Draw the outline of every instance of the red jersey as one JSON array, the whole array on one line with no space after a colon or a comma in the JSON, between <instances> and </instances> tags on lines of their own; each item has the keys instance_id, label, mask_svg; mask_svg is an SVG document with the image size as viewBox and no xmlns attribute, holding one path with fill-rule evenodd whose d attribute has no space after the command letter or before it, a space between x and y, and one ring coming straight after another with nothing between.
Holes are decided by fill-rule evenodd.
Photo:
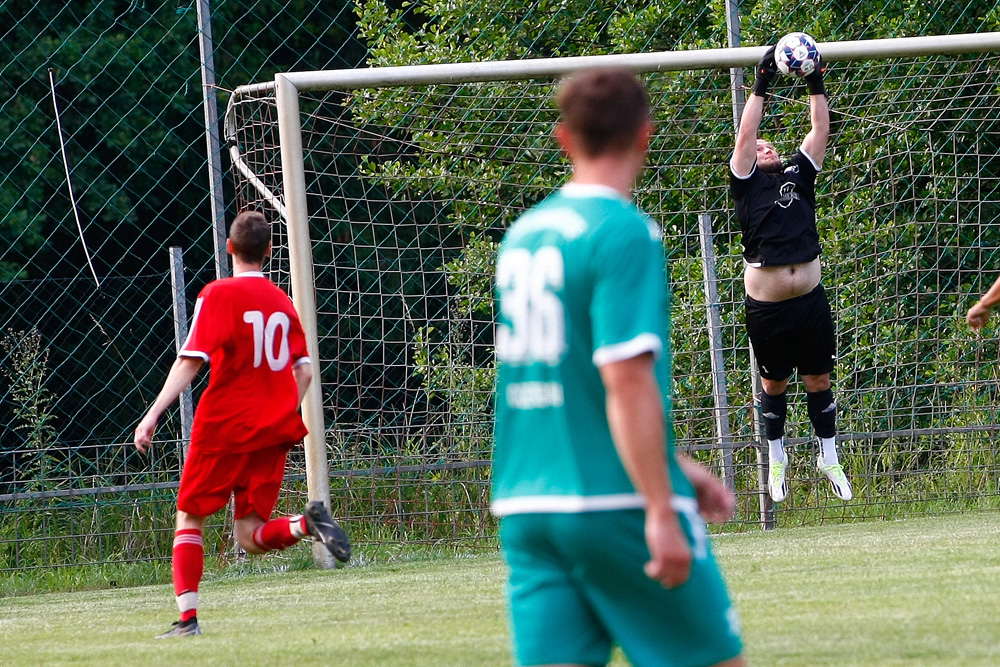
<instances>
[{"instance_id":1,"label":"red jersey","mask_svg":"<svg viewBox=\"0 0 1000 667\"><path fill-rule=\"evenodd\" d=\"M298 391L291 368L310 361L301 324L288 295L259 272L245 272L235 277L213 281L202 290L197 300L189 334L179 355L204 359L210 363L210 379L196 409L192 430L191 446L203 452L236 453L299 441L308 433L298 411Z\"/></svg>"}]
</instances>

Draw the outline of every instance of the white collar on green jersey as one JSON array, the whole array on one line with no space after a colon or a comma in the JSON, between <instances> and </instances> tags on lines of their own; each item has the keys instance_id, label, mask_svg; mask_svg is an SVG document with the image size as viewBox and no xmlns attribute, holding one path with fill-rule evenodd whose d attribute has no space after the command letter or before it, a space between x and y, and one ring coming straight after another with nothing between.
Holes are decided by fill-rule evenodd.
<instances>
[{"instance_id":1,"label":"white collar on green jersey","mask_svg":"<svg viewBox=\"0 0 1000 667\"><path fill-rule=\"evenodd\" d=\"M609 198L624 201L630 201L615 189L609 186L597 184L582 184L569 182L562 186L561 191L565 196L577 198L582 197L594 197Z\"/></svg>"}]
</instances>

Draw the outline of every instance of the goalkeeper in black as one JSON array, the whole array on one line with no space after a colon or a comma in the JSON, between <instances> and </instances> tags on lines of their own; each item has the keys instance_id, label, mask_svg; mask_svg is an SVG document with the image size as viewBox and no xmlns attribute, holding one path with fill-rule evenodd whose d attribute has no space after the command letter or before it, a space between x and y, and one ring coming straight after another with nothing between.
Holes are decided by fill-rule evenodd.
<instances>
[{"instance_id":1,"label":"goalkeeper in black","mask_svg":"<svg viewBox=\"0 0 1000 667\"><path fill-rule=\"evenodd\" d=\"M741 228L744 263L745 323L763 383L760 406L769 447L768 489L773 502L783 501L787 494L786 472L788 461L784 446L788 381L796 368L806 389L808 416L821 444L816 466L831 481L835 495L846 501L853 497L851 486L838 459L836 440L836 406L829 377L835 362L836 344L830 305L821 281L820 245L816 222L815 180L825 157L831 119L820 65L807 78L811 127L795 154L784 162L770 142L757 137L768 89L777 72L772 46L757 65L753 90L743 110L731 163L731 190Z\"/></svg>"}]
</instances>

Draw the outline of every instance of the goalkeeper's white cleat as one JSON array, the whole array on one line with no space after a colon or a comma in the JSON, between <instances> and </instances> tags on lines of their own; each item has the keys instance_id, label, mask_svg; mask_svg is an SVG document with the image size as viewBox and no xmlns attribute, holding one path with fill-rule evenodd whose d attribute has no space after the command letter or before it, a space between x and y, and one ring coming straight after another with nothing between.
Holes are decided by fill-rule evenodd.
<instances>
[{"instance_id":1,"label":"goalkeeper's white cleat","mask_svg":"<svg viewBox=\"0 0 1000 667\"><path fill-rule=\"evenodd\" d=\"M843 500L848 501L853 498L853 490L841 464L837 464L829 465L825 464L821 454L817 460L817 467L827 478L830 482L836 496Z\"/></svg>"},{"instance_id":2,"label":"goalkeeper's white cleat","mask_svg":"<svg viewBox=\"0 0 1000 667\"><path fill-rule=\"evenodd\" d=\"M774 462L772 461L769 466L768 479L768 488L769 494L773 502L777 503L783 501L786 497L788 492L786 478L787 462Z\"/></svg>"}]
</instances>

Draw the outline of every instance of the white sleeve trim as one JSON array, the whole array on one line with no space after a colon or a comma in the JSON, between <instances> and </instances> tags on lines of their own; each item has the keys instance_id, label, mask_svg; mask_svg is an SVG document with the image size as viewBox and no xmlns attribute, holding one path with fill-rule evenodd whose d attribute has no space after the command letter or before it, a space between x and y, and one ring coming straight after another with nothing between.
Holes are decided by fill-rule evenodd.
<instances>
[{"instance_id":1,"label":"white sleeve trim","mask_svg":"<svg viewBox=\"0 0 1000 667\"><path fill-rule=\"evenodd\" d=\"M206 362L210 361L209 355L201 351L182 349L178 354L179 357L199 358Z\"/></svg>"},{"instance_id":2,"label":"white sleeve trim","mask_svg":"<svg viewBox=\"0 0 1000 667\"><path fill-rule=\"evenodd\" d=\"M731 158L729 162L730 169L733 176L739 180L746 180L750 178L754 173L757 167L756 159L749 173L744 176L737 173L734 165L735 153Z\"/></svg>"},{"instance_id":3,"label":"white sleeve trim","mask_svg":"<svg viewBox=\"0 0 1000 667\"><path fill-rule=\"evenodd\" d=\"M822 168L821 164L817 164L816 160L803 148L805 147L800 147L799 150L809 161L817 172L821 172Z\"/></svg>"},{"instance_id":4,"label":"white sleeve trim","mask_svg":"<svg viewBox=\"0 0 1000 667\"><path fill-rule=\"evenodd\" d=\"M190 322L187 335L181 347L181 351L178 356L201 356L208 362L208 356L196 351L191 351L186 349L192 337L195 327L198 322L198 317L204 302L204 297L198 297L196 300L193 313Z\"/></svg>"},{"instance_id":5,"label":"white sleeve trim","mask_svg":"<svg viewBox=\"0 0 1000 667\"><path fill-rule=\"evenodd\" d=\"M594 351L592 359L595 365L599 367L614 362L630 359L647 352L652 352L655 358L659 358L663 349L663 343L660 337L651 333L643 333L630 340L624 342L601 347Z\"/></svg>"},{"instance_id":6,"label":"white sleeve trim","mask_svg":"<svg viewBox=\"0 0 1000 667\"><path fill-rule=\"evenodd\" d=\"M294 362L293 367L297 367L301 365L311 364L311 357L305 356L300 358Z\"/></svg>"}]
</instances>

